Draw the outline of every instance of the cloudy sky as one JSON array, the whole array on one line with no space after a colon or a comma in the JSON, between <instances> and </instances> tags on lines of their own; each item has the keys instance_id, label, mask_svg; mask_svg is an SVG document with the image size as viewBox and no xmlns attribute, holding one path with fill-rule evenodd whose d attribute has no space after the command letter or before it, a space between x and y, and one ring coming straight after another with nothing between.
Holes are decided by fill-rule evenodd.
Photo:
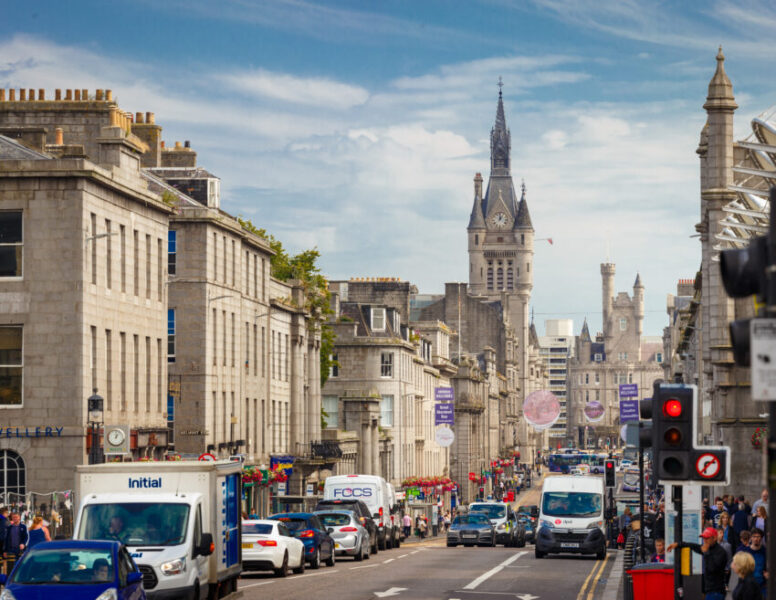
<instances>
[{"instance_id":1,"label":"cloudy sky","mask_svg":"<svg viewBox=\"0 0 776 600\"><path fill-rule=\"evenodd\" d=\"M617 264L616 289L630 291L638 271L646 287L645 334L659 335L666 321L665 300L680 278L692 278L700 265L699 242L693 235L699 212L697 142L706 115L702 109L720 43L739 106L736 116L737 137L745 137L749 120L776 102L772 40L776 30L776 7L769 1L516 0L442 1L169 0L51 1L6 3L0 23L0 87L112 89L124 111L154 111L168 143L190 139L201 164L222 178L223 208L271 231L293 251L316 246L322 252L322 268L332 280L354 276L393 276L414 282L422 293L441 293L445 282L467 280L466 228L473 198L472 178L478 170L487 178L489 162L488 136L495 117L498 76L503 77L506 118L512 133L512 171L517 185L525 178L536 237L555 241L537 243L533 307L540 335L546 318L574 318L576 333L587 316L593 332L600 329L600 263L608 259Z\"/></svg>"}]
</instances>

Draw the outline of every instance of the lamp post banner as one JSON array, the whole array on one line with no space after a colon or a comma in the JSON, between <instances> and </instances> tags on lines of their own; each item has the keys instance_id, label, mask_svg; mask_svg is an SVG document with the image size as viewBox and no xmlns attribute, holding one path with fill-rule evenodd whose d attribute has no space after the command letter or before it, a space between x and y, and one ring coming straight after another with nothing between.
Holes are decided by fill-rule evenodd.
<instances>
[{"instance_id":1,"label":"lamp post banner","mask_svg":"<svg viewBox=\"0 0 776 600\"><path fill-rule=\"evenodd\" d=\"M449 402L441 402L435 404L435 425L454 425L454 404Z\"/></svg>"},{"instance_id":2,"label":"lamp post banner","mask_svg":"<svg viewBox=\"0 0 776 600\"><path fill-rule=\"evenodd\" d=\"M451 387L435 387L435 402L454 402L454 389Z\"/></svg>"},{"instance_id":3,"label":"lamp post banner","mask_svg":"<svg viewBox=\"0 0 776 600\"><path fill-rule=\"evenodd\" d=\"M637 422L639 421L639 401L636 399L628 399L626 400L620 400L620 423Z\"/></svg>"},{"instance_id":4,"label":"lamp post banner","mask_svg":"<svg viewBox=\"0 0 776 600\"><path fill-rule=\"evenodd\" d=\"M619 384L619 394L620 398L638 398L638 384Z\"/></svg>"}]
</instances>

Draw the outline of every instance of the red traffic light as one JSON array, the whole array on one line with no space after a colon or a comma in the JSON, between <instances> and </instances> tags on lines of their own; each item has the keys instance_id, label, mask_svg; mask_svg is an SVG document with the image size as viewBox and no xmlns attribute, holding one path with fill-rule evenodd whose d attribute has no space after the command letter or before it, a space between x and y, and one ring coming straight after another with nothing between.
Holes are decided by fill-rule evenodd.
<instances>
[{"instance_id":1,"label":"red traffic light","mask_svg":"<svg viewBox=\"0 0 776 600\"><path fill-rule=\"evenodd\" d=\"M682 404L677 398L671 398L664 402L663 407L663 412L666 416L676 418L682 416Z\"/></svg>"},{"instance_id":2,"label":"red traffic light","mask_svg":"<svg viewBox=\"0 0 776 600\"><path fill-rule=\"evenodd\" d=\"M606 468L609 469L613 469L614 467L614 463L611 461L607 461L606 464Z\"/></svg>"}]
</instances>

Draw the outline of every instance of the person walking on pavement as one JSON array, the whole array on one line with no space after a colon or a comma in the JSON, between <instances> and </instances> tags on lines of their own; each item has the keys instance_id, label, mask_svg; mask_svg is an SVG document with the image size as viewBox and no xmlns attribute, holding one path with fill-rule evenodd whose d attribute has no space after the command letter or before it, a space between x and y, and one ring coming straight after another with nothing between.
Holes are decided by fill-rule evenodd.
<instances>
[{"instance_id":1,"label":"person walking on pavement","mask_svg":"<svg viewBox=\"0 0 776 600\"><path fill-rule=\"evenodd\" d=\"M24 551L28 542L28 534L26 525L22 524L18 513L12 513L10 517L10 524L7 529L4 552L4 557L17 559Z\"/></svg>"},{"instance_id":2,"label":"person walking on pavement","mask_svg":"<svg viewBox=\"0 0 776 600\"><path fill-rule=\"evenodd\" d=\"M732 596L733 600L762 600L763 597L759 585L756 581L753 574L755 567L755 562L752 556L746 552L739 552L734 555L731 565L731 569L738 575L738 583L736 587L732 592Z\"/></svg>"},{"instance_id":3,"label":"person walking on pavement","mask_svg":"<svg viewBox=\"0 0 776 600\"><path fill-rule=\"evenodd\" d=\"M712 527L707 527L700 536L703 540L702 544L686 542L681 542L682 548L686 547L695 552L702 554L703 560L702 590L704 594L704 600L724 600L726 595L725 574L728 559L725 551L717 542L717 531ZM681 545L675 542L669 545L666 549L668 553Z\"/></svg>"},{"instance_id":4,"label":"person walking on pavement","mask_svg":"<svg viewBox=\"0 0 776 600\"><path fill-rule=\"evenodd\" d=\"M405 539L409 538L410 536L412 524L412 520L409 514L405 513L402 519L404 534Z\"/></svg>"},{"instance_id":5,"label":"person walking on pavement","mask_svg":"<svg viewBox=\"0 0 776 600\"><path fill-rule=\"evenodd\" d=\"M7 530L10 524L10 521L8 517L9 513L9 509L6 507L2 507L0 510L0 557L4 550L5 545L5 541Z\"/></svg>"},{"instance_id":6,"label":"person walking on pavement","mask_svg":"<svg viewBox=\"0 0 776 600\"><path fill-rule=\"evenodd\" d=\"M760 587L763 597L766 597L766 584L768 575L767 566L767 554L765 546L763 544L764 532L758 528L754 528L751 533L750 542L749 546L745 551L752 555L755 563L753 574L754 578Z\"/></svg>"},{"instance_id":7,"label":"person walking on pavement","mask_svg":"<svg viewBox=\"0 0 776 600\"><path fill-rule=\"evenodd\" d=\"M761 498L754 502L751 508L751 513L753 517L758 514L757 511L760 506L764 507L767 514L769 502L769 492L767 488L764 488L761 494Z\"/></svg>"},{"instance_id":8,"label":"person walking on pavement","mask_svg":"<svg viewBox=\"0 0 776 600\"><path fill-rule=\"evenodd\" d=\"M40 542L51 541L51 537L47 527L44 524L42 516L36 515L33 520L30 528L28 532L28 548L31 548Z\"/></svg>"}]
</instances>

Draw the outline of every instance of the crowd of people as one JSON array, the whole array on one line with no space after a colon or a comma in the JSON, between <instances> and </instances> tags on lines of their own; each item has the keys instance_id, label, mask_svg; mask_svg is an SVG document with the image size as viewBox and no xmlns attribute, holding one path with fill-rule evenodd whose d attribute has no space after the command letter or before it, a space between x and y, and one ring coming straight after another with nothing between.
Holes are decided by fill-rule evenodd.
<instances>
[{"instance_id":1,"label":"crowd of people","mask_svg":"<svg viewBox=\"0 0 776 600\"><path fill-rule=\"evenodd\" d=\"M643 526L650 550L647 560L654 563L665 562L665 553L670 552L680 546L702 555L702 577L704 600L724 600L728 592L732 593L733 600L762 600L766 598L766 587L768 579L766 541L768 514L768 490L764 489L757 500L750 505L743 496L734 497L727 495L715 498L713 504L704 498L702 509L702 525L701 543L686 541L665 545L665 504L655 491L644 507L643 519L628 508L618 517L617 524L619 531L617 542L618 547L623 547L628 535L638 536L638 530ZM640 562L641 549L633 543L633 563Z\"/></svg>"}]
</instances>

